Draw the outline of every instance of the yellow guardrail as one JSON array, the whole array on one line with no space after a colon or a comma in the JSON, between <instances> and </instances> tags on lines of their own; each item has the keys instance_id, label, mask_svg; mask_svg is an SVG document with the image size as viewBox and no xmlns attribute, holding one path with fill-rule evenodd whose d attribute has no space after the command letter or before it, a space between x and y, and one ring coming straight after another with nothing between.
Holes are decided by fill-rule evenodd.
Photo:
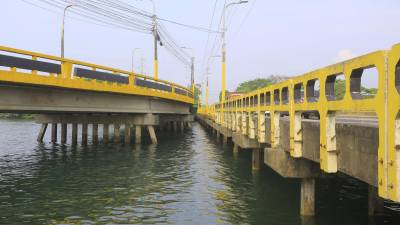
<instances>
[{"instance_id":1,"label":"yellow guardrail","mask_svg":"<svg viewBox=\"0 0 400 225\"><path fill-rule=\"evenodd\" d=\"M55 63L61 65L61 74L42 73L33 70L29 71L17 67L5 68L0 68L0 81L7 82L47 86L92 91L118 93L156 97L190 104L194 104L193 92L188 88L168 81L157 79L143 75L122 70L80 61L53 56L35 52L28 51L2 46L0 46L0 54L15 56L28 56L31 60ZM129 84L123 84L105 81L100 82L95 79L90 79L74 76L73 69L78 66L84 67L95 71L99 71L129 77ZM154 88L139 86L135 85L135 79L147 80L170 87L171 91L167 91ZM177 93L176 89L179 89L188 94Z\"/></svg>"},{"instance_id":2,"label":"yellow guardrail","mask_svg":"<svg viewBox=\"0 0 400 225\"><path fill-rule=\"evenodd\" d=\"M396 44L389 50L373 52L359 57L319 69L252 92L225 102L223 107L219 104L201 107L197 112L213 120L217 123L235 130L240 130L239 124L247 115L258 114L257 135L247 131L242 132L252 138L258 138L259 142L264 143L269 142L273 148L279 141L279 118L281 113L287 113L290 118L290 153L292 157L302 157L302 132L301 117L304 112L318 112L320 120L320 164L323 171L330 173L334 173L338 171L336 144L336 134L335 127L337 114L341 112L350 113L360 113L371 112L375 114L378 122L379 130L378 167L378 183L379 195L384 198L400 202L400 76L400 44ZM376 71L377 89L375 96L364 95L361 80L370 74L364 73L372 69ZM343 99L336 99L335 94L335 81L338 76L345 78L345 93ZM270 117L270 140L265 140L265 116L268 112ZM317 82L321 86L318 92L315 88Z\"/></svg>"}]
</instances>

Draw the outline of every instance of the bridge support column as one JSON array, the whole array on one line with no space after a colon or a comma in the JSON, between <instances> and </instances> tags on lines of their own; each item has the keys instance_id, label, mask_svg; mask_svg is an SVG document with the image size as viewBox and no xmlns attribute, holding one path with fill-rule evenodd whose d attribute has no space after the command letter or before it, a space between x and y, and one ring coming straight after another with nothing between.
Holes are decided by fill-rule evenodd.
<instances>
[{"instance_id":1,"label":"bridge support column","mask_svg":"<svg viewBox=\"0 0 400 225\"><path fill-rule=\"evenodd\" d=\"M103 143L106 143L106 145L109 141L109 125L110 124L107 123L103 124Z\"/></svg>"},{"instance_id":2,"label":"bridge support column","mask_svg":"<svg viewBox=\"0 0 400 225\"><path fill-rule=\"evenodd\" d=\"M147 127L152 143L154 144L157 144L157 139L156 134L154 128L155 127L150 125L148 126Z\"/></svg>"},{"instance_id":3,"label":"bridge support column","mask_svg":"<svg viewBox=\"0 0 400 225\"><path fill-rule=\"evenodd\" d=\"M192 126L191 122L187 122L187 126L189 129L193 127Z\"/></svg>"},{"instance_id":4,"label":"bridge support column","mask_svg":"<svg viewBox=\"0 0 400 225\"><path fill-rule=\"evenodd\" d=\"M96 123L97 124L92 124L92 141L93 143L97 143L98 141L98 124Z\"/></svg>"},{"instance_id":5,"label":"bridge support column","mask_svg":"<svg viewBox=\"0 0 400 225\"><path fill-rule=\"evenodd\" d=\"M179 122L172 122L173 124L173 131L177 132L178 131L178 127L177 123Z\"/></svg>"},{"instance_id":6,"label":"bridge support column","mask_svg":"<svg viewBox=\"0 0 400 225\"><path fill-rule=\"evenodd\" d=\"M67 124L65 123L64 122L61 126L61 144L66 144L67 136Z\"/></svg>"},{"instance_id":7,"label":"bridge support column","mask_svg":"<svg viewBox=\"0 0 400 225\"><path fill-rule=\"evenodd\" d=\"M233 151L234 155L238 155L239 153L239 149L240 147L235 143L234 142Z\"/></svg>"},{"instance_id":8,"label":"bridge support column","mask_svg":"<svg viewBox=\"0 0 400 225\"><path fill-rule=\"evenodd\" d=\"M76 145L78 142L78 124L74 123L72 125L72 145Z\"/></svg>"},{"instance_id":9,"label":"bridge support column","mask_svg":"<svg viewBox=\"0 0 400 225\"><path fill-rule=\"evenodd\" d=\"M52 127L51 140L52 143L56 143L57 141L57 123L52 123Z\"/></svg>"},{"instance_id":10,"label":"bridge support column","mask_svg":"<svg viewBox=\"0 0 400 225\"><path fill-rule=\"evenodd\" d=\"M222 141L223 145L227 145L228 141L228 137L226 135L222 135Z\"/></svg>"},{"instance_id":11,"label":"bridge support column","mask_svg":"<svg viewBox=\"0 0 400 225\"><path fill-rule=\"evenodd\" d=\"M301 186L300 207L300 214L303 216L314 216L315 214L315 179L313 178L302 178L301 182Z\"/></svg>"},{"instance_id":12,"label":"bridge support column","mask_svg":"<svg viewBox=\"0 0 400 225\"><path fill-rule=\"evenodd\" d=\"M253 150L252 148L252 170L260 170L261 166L262 158L262 149L258 148L254 148Z\"/></svg>"},{"instance_id":13,"label":"bridge support column","mask_svg":"<svg viewBox=\"0 0 400 225\"><path fill-rule=\"evenodd\" d=\"M130 143L131 132L131 128L130 124L126 123L125 126L125 137L124 141L126 145L129 145Z\"/></svg>"},{"instance_id":14,"label":"bridge support column","mask_svg":"<svg viewBox=\"0 0 400 225\"><path fill-rule=\"evenodd\" d=\"M368 215L371 216L383 216L384 214L384 203L382 199L378 196L377 188L373 186L369 185L368 188Z\"/></svg>"},{"instance_id":15,"label":"bridge support column","mask_svg":"<svg viewBox=\"0 0 400 225\"><path fill-rule=\"evenodd\" d=\"M87 145L88 137L88 125L87 123L83 123L82 126L82 145L86 146Z\"/></svg>"},{"instance_id":16,"label":"bridge support column","mask_svg":"<svg viewBox=\"0 0 400 225\"><path fill-rule=\"evenodd\" d=\"M120 124L114 124L114 143L120 143Z\"/></svg>"},{"instance_id":17,"label":"bridge support column","mask_svg":"<svg viewBox=\"0 0 400 225\"><path fill-rule=\"evenodd\" d=\"M136 125L135 128L135 142L136 144L140 144L141 142L141 127L140 125Z\"/></svg>"},{"instance_id":18,"label":"bridge support column","mask_svg":"<svg viewBox=\"0 0 400 225\"><path fill-rule=\"evenodd\" d=\"M182 122L178 122L180 123L180 132L183 133L185 129L183 120Z\"/></svg>"},{"instance_id":19,"label":"bridge support column","mask_svg":"<svg viewBox=\"0 0 400 225\"><path fill-rule=\"evenodd\" d=\"M48 125L47 123L42 123L37 139L38 142L43 142L43 139L47 129Z\"/></svg>"}]
</instances>

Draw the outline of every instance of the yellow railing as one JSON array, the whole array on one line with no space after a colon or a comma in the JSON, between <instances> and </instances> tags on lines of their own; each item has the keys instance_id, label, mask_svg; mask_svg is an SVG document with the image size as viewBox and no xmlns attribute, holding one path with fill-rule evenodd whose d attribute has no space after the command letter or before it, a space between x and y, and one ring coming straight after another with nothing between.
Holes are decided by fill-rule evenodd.
<instances>
[{"instance_id":1,"label":"yellow railing","mask_svg":"<svg viewBox=\"0 0 400 225\"><path fill-rule=\"evenodd\" d=\"M378 166L378 181L379 195L384 198L400 202L400 99L399 95L400 89L400 43L385 51L378 51L343 62L325 67L252 92L234 99L226 101L222 113L220 104L215 104L208 107L203 106L197 112L213 120L217 123L235 130L240 130L239 124L241 119L252 114L258 114L257 134L242 132L252 138L257 138L260 143L270 143L273 148L279 143L279 118L281 113L287 113L290 118L290 152L292 157L302 157L302 129L301 120L303 112L318 112L320 120L320 161L321 169L326 172L333 173L338 171L336 144L335 118L337 114L342 112L351 113L361 113L370 112L376 115L379 131ZM377 91L375 96L363 96L361 80L370 74L364 73L372 69L376 71ZM342 99L335 99L335 80L338 76L345 77L345 93ZM270 116L270 140L266 140L264 121L266 114ZM319 92L314 89L318 80L320 87ZM223 113L224 121L220 120Z\"/></svg>"},{"instance_id":2,"label":"yellow railing","mask_svg":"<svg viewBox=\"0 0 400 225\"><path fill-rule=\"evenodd\" d=\"M190 89L168 81L157 79L147 76L122 70L79 61L28 51L2 46L0 46L0 54L9 55L20 57L29 57L33 60L55 63L61 65L61 74L42 73L34 70L30 71L15 67L9 68L0 68L0 81L5 82L48 86L83 90L104 92L119 93L136 95L157 97L186 103L193 104L194 102L193 94ZM72 70L78 66L95 71L100 71L122 76L129 77L129 83L123 84L105 81L100 82L95 79L89 79L75 76ZM145 80L168 86L171 91L167 91L154 88L139 86L135 85L135 79ZM177 92L177 88L181 90L181 93ZM182 95L182 90L185 94Z\"/></svg>"}]
</instances>

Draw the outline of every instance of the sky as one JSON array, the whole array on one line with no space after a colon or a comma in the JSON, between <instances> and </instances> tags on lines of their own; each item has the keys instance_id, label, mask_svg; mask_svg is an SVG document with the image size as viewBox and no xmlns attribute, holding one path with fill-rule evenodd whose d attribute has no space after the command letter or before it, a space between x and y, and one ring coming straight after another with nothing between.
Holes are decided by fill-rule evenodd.
<instances>
[{"instance_id":1,"label":"sky","mask_svg":"<svg viewBox=\"0 0 400 225\"><path fill-rule=\"evenodd\" d=\"M247 4L237 5L227 10L227 88L232 91L243 81L271 75L297 76L315 69L373 51L387 49L400 41L400 30L398 26L400 15L400 0L327 0L323 1L313 0L250 0ZM114 28L101 26L74 19L67 14L65 29L65 57L131 71L133 49L142 48L135 53L134 62L135 70L141 72L141 57L144 62L143 72L152 76L153 40L151 35ZM60 56L60 40L61 14L47 11L25 3L30 2L36 4L38 0L1 0L2 13L0 15L0 45ZM205 28L217 29L225 0L154 0L158 17ZM220 55L219 36L163 22L168 31L181 46L192 48L195 58L195 81L205 86L207 61L210 55ZM161 47L159 51L159 78L187 86L190 82L190 70ZM211 58L209 68L210 102L215 102L221 89L221 58ZM152 6L150 0L123 0L141 9L151 12ZM211 20L215 3L216 7L214 20ZM211 50L215 40L218 40L213 53Z\"/></svg>"}]
</instances>

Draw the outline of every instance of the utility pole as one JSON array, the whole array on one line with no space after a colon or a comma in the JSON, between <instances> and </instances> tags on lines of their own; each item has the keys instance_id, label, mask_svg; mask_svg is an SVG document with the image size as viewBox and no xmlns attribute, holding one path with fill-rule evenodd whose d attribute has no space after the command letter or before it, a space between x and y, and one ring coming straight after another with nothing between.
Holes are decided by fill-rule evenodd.
<instances>
[{"instance_id":1,"label":"utility pole","mask_svg":"<svg viewBox=\"0 0 400 225\"><path fill-rule=\"evenodd\" d=\"M156 9L154 0L149 0L152 2L153 6L153 27L154 45L154 63L153 61L154 67L153 71L154 75L154 78L157 79L158 79L158 37L157 26L157 22Z\"/></svg>"},{"instance_id":2,"label":"utility pole","mask_svg":"<svg viewBox=\"0 0 400 225\"><path fill-rule=\"evenodd\" d=\"M74 6L75 5L67 5L64 9L62 20L61 33L61 58L64 58L64 33L65 21L66 13L68 9Z\"/></svg>"},{"instance_id":3,"label":"utility pole","mask_svg":"<svg viewBox=\"0 0 400 225\"><path fill-rule=\"evenodd\" d=\"M226 25L226 11L230 6L240 4L248 3L248 1L242 0L238 0L240 1L233 2L226 5L223 10L222 27L222 75L222 84L221 103L221 121L223 124L224 118L224 104L225 100L226 84L226 43L225 34L227 30Z\"/></svg>"}]
</instances>

